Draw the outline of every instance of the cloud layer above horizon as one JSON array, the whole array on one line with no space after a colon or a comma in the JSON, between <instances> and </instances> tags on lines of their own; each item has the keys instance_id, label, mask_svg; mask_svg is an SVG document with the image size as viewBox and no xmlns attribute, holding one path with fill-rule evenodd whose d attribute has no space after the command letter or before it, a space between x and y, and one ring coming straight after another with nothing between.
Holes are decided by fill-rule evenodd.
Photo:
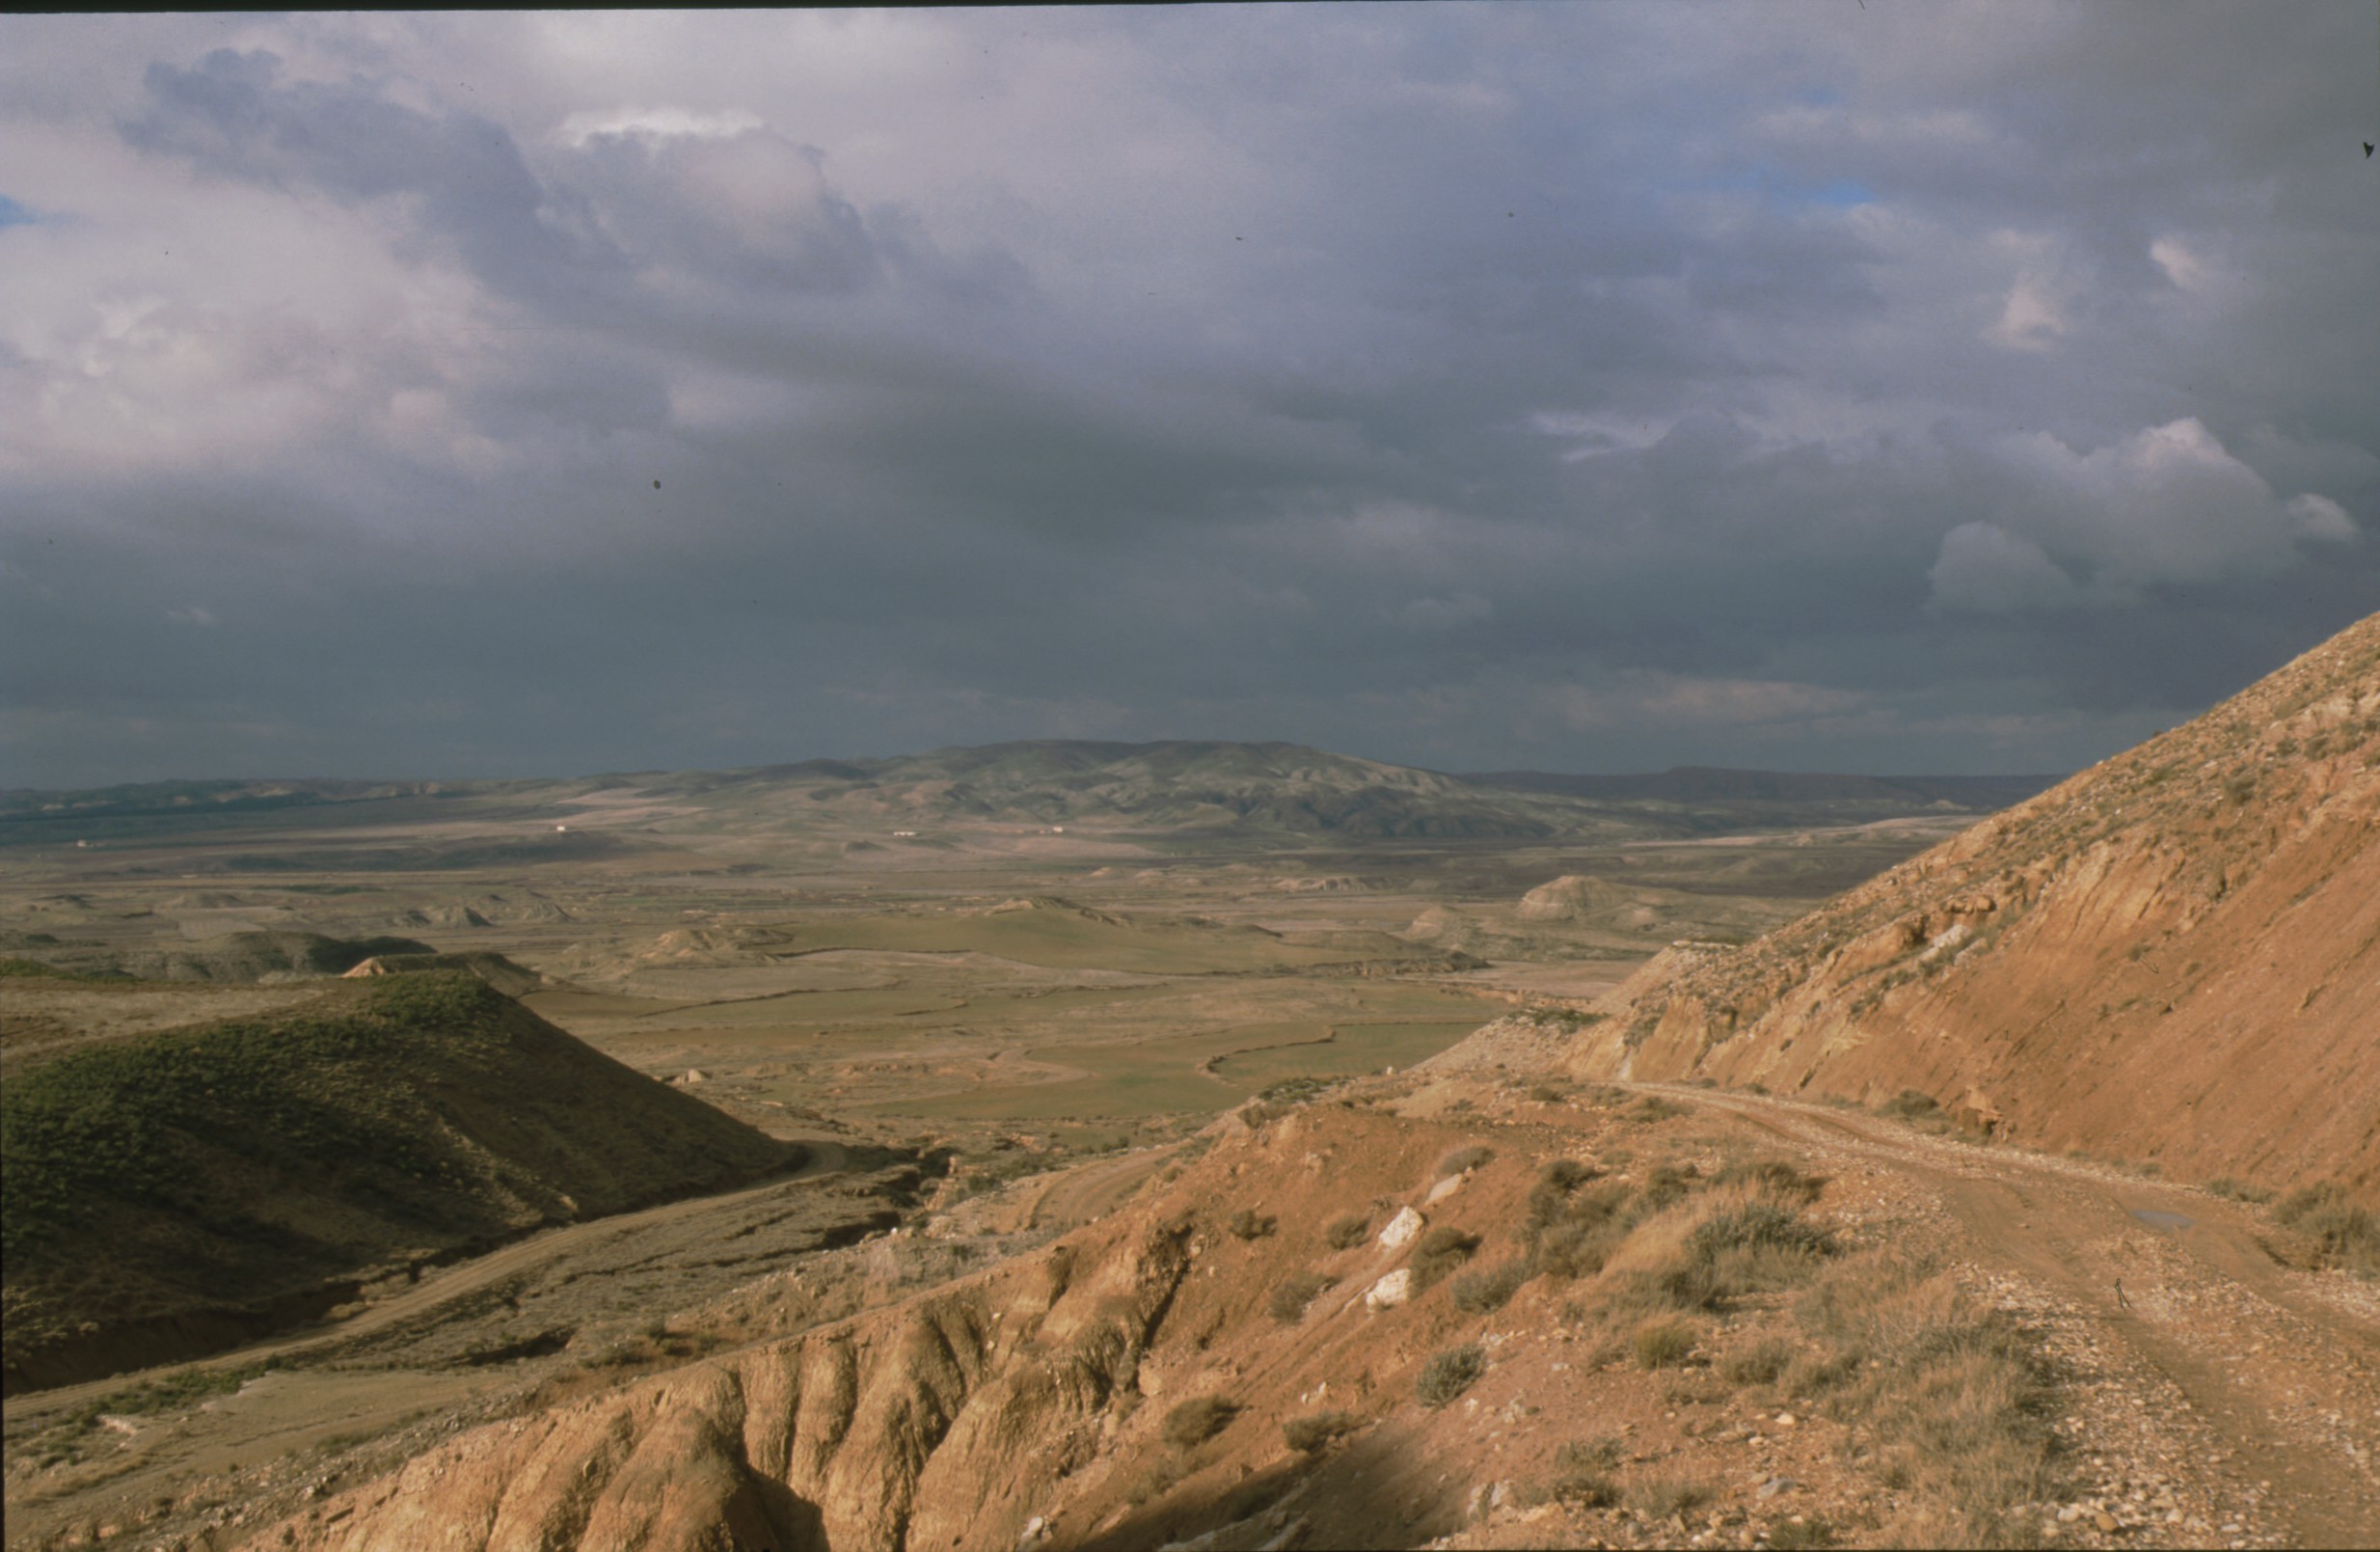
<instances>
[{"instance_id":1,"label":"cloud layer above horizon","mask_svg":"<svg viewBox=\"0 0 2380 1552\"><path fill-rule=\"evenodd\" d=\"M1903 773L2070 769L2196 712L2380 604L2380 169L2371 6L1841 4L0 17L0 782L35 786L231 775L522 775L744 764L1033 737L1282 738L1441 769L1636 770L1689 762Z\"/></svg>"}]
</instances>

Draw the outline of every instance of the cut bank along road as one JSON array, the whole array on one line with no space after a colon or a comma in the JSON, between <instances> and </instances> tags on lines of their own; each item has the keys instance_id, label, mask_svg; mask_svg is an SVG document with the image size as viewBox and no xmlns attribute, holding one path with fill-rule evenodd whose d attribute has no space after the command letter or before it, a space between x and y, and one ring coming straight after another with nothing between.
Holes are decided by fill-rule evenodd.
<instances>
[{"instance_id":1,"label":"cut bank along road","mask_svg":"<svg viewBox=\"0 0 2380 1552\"><path fill-rule=\"evenodd\" d=\"M2274 1259L2246 1210L2204 1191L2138 1179L2093 1165L1929 1135L1857 1111L1679 1084L1618 1084L1728 1111L1799 1146L1914 1178L1934 1191L1976 1262L2050 1292L2088 1325L2088 1336L2130 1358L2177 1392L2195 1423L2217 1441L2222 1474L2269 1486L2261 1505L2298 1546L2380 1546L2380 1299L2336 1279L2290 1268ZM2136 1212L2177 1214L2188 1227L2161 1229Z\"/></svg>"}]
</instances>

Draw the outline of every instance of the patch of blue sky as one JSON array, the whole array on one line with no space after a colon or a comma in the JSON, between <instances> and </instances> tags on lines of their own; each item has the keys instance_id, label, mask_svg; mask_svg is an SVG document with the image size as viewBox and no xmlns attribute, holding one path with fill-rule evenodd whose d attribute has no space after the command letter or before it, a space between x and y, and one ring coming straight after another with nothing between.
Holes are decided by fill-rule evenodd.
<instances>
[{"instance_id":1,"label":"patch of blue sky","mask_svg":"<svg viewBox=\"0 0 2380 1552\"><path fill-rule=\"evenodd\" d=\"M1871 189L1855 179L1835 179L1821 183L1802 182L1765 166L1756 165L1743 171L1708 178L1690 180L1668 185L1680 191L1749 192L1783 204L1820 205L1840 209L1875 203L1877 197Z\"/></svg>"},{"instance_id":2,"label":"patch of blue sky","mask_svg":"<svg viewBox=\"0 0 2380 1552\"><path fill-rule=\"evenodd\" d=\"M11 197L0 193L0 229L15 226L36 224L42 219L32 210Z\"/></svg>"}]
</instances>

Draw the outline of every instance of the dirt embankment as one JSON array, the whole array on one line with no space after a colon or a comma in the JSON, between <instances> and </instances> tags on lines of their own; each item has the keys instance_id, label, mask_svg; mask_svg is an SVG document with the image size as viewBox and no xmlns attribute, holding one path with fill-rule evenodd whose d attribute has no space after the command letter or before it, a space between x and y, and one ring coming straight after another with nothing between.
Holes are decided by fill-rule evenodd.
<instances>
[{"instance_id":1,"label":"dirt embankment","mask_svg":"<svg viewBox=\"0 0 2380 1552\"><path fill-rule=\"evenodd\" d=\"M1746 1096L1554 1089L1490 1063L1446 1066L1218 1130L1203 1159L1059 1242L889 1307L451 1438L391 1476L316 1504L247 1544L269 1547L1059 1548L1456 1544L1747 1547L1786 1526L1834 1544L1895 1544L1969 1526L2087 1548L2183 1539L2255 1548L2379 1538L2377 1311L2363 1284L2283 1266L2257 1246L2274 1232L2238 1205L2096 1167L1920 1135L1887 1122ZM2188 1216L2184 1232L2145 1223L2135 1207Z\"/></svg>"},{"instance_id":2,"label":"dirt embankment","mask_svg":"<svg viewBox=\"0 0 2380 1552\"><path fill-rule=\"evenodd\" d=\"M2334 1176L2374 1193L2380 1186L2380 617L2375 615L2210 712L1968 831L1742 949L1686 943L1665 952L1599 1004L1608 1021L1580 1040L1571 1065L1580 1075L1662 1079L1707 1076L1730 1084L1878 1101L1915 1088L1998 1135L2156 1163L2193 1179L2235 1174L2276 1188Z\"/></svg>"}]
</instances>

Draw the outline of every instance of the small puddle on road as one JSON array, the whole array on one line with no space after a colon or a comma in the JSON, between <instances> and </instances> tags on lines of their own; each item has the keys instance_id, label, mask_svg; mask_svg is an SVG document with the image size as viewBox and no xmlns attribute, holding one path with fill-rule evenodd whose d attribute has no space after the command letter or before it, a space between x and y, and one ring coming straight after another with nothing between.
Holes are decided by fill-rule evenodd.
<instances>
[{"instance_id":1,"label":"small puddle on road","mask_svg":"<svg viewBox=\"0 0 2380 1552\"><path fill-rule=\"evenodd\" d=\"M2193 1220L2188 1216L2169 1211L2147 1209L2134 1209L2129 1211L2133 1217L2152 1227L2177 1232L2192 1228Z\"/></svg>"}]
</instances>

